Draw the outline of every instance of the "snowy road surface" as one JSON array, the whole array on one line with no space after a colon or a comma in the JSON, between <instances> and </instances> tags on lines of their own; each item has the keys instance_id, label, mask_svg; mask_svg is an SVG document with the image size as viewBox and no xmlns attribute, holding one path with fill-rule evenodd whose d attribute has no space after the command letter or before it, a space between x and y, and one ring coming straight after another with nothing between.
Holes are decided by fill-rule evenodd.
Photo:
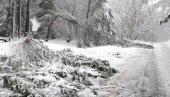
<instances>
[{"instance_id":1,"label":"snowy road surface","mask_svg":"<svg viewBox=\"0 0 170 97\"><path fill-rule=\"evenodd\" d=\"M115 76L114 76L108 80L105 81L101 84L104 85L114 85L112 88L108 89L108 95L103 97L170 97L170 59L170 45L169 47L168 43L161 43L159 44L155 44L155 49L153 50L141 50L138 52L138 56L134 57L133 59L128 62L126 68L120 71L120 73Z\"/></svg>"}]
</instances>

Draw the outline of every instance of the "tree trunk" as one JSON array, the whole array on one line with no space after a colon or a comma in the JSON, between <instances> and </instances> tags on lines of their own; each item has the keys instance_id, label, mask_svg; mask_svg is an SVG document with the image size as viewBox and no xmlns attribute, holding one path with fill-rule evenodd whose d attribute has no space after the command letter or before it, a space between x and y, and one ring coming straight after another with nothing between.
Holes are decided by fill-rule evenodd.
<instances>
[{"instance_id":1,"label":"tree trunk","mask_svg":"<svg viewBox=\"0 0 170 97\"><path fill-rule=\"evenodd\" d=\"M88 5L87 14L86 19L90 18L89 17L90 8L91 0L89 0Z\"/></svg>"},{"instance_id":2,"label":"tree trunk","mask_svg":"<svg viewBox=\"0 0 170 97\"><path fill-rule=\"evenodd\" d=\"M13 10L13 6L10 4L12 4L10 0L7 2L9 3L9 7L8 14L6 19L10 18L12 15ZM12 30L14 29L10 29L10 32L9 30L8 34L11 40L12 37L11 34L12 36ZM9 24L11 28L13 26L11 22L10 24Z\"/></svg>"},{"instance_id":3,"label":"tree trunk","mask_svg":"<svg viewBox=\"0 0 170 97\"><path fill-rule=\"evenodd\" d=\"M22 0L18 0L19 7L18 8L18 38L20 38L21 30L21 4Z\"/></svg>"},{"instance_id":4,"label":"tree trunk","mask_svg":"<svg viewBox=\"0 0 170 97\"><path fill-rule=\"evenodd\" d=\"M12 32L11 37L12 39L16 31L16 16L15 18L16 14L16 11L15 13L16 9L16 4L15 0L13 4L12 2L12 9L13 15L13 19Z\"/></svg>"},{"instance_id":5,"label":"tree trunk","mask_svg":"<svg viewBox=\"0 0 170 97\"><path fill-rule=\"evenodd\" d=\"M25 38L27 35L30 31L29 32L30 24L30 9L29 11L30 7L30 0L27 0L27 6L26 19L25 30L24 34Z\"/></svg>"},{"instance_id":6,"label":"tree trunk","mask_svg":"<svg viewBox=\"0 0 170 97\"><path fill-rule=\"evenodd\" d=\"M50 32L50 29L53 23L57 18L59 16L56 16L49 25L48 28L47 36L45 41L49 42L48 41Z\"/></svg>"},{"instance_id":7,"label":"tree trunk","mask_svg":"<svg viewBox=\"0 0 170 97\"><path fill-rule=\"evenodd\" d=\"M84 40L83 42L86 46L89 45L90 41L89 37L88 34L89 36L89 31L86 32L85 30L83 33L84 35L83 39L84 37L83 41ZM87 10L86 21L86 25L88 25L88 21L87 23L89 16L90 9L91 1L92 0L88 0L88 4L87 8L88 6Z\"/></svg>"}]
</instances>

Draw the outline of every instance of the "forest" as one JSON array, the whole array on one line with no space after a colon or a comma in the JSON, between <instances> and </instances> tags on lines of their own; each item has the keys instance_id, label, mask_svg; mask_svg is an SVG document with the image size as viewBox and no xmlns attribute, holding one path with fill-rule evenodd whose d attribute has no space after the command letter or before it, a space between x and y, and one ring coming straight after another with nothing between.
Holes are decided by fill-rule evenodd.
<instances>
[{"instance_id":1,"label":"forest","mask_svg":"<svg viewBox=\"0 0 170 97\"><path fill-rule=\"evenodd\" d=\"M116 1L108 0L83 0L85 1L79 0L65 0L67 1L59 0L1 0L0 8L1 16L1 26L0 36L7 36L11 39L25 37L29 35L33 36L33 38L38 39L43 39L47 41L50 39L54 39L61 38L68 40L69 42L72 40L76 40L79 47L87 47L104 45L113 44L122 44L126 41L131 40L156 41L158 34L153 32L159 28L160 28L159 23L163 17L166 17L166 13L159 10L163 9L164 4L157 4L153 6L149 5L147 0L139 0L137 1L133 0L129 1L121 0L122 1L114 0ZM154 9L159 6L159 9ZM117 7L119 6L125 6L123 7Z\"/></svg>"}]
</instances>

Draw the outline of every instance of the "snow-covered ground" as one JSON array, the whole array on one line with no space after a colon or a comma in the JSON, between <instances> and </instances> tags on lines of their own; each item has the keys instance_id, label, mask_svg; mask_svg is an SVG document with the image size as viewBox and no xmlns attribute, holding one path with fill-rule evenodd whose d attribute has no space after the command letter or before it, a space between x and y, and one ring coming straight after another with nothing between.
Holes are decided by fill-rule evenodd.
<instances>
[{"instance_id":1,"label":"snow-covered ground","mask_svg":"<svg viewBox=\"0 0 170 97\"><path fill-rule=\"evenodd\" d=\"M154 43L154 49L152 50L144 50L140 49L138 53L136 55L138 54L138 57L136 56L133 58L128 62L127 61L126 67L121 70L120 73L112 77L108 80L104 81L104 84L102 85L109 85L114 86L113 88L109 88L108 91L107 97L170 97L170 77L169 79L170 71L170 65L169 67L170 61L169 62L170 56L170 41L166 41L168 42L156 43Z\"/></svg>"},{"instance_id":2,"label":"snow-covered ground","mask_svg":"<svg viewBox=\"0 0 170 97\"><path fill-rule=\"evenodd\" d=\"M170 41L168 41L166 42L158 43L154 45L155 47L156 59L157 59L156 61L158 65L157 64L159 78L160 80L161 78L160 82L161 86L164 91L165 97L170 97L170 76L169 78L170 74Z\"/></svg>"},{"instance_id":3,"label":"snow-covered ground","mask_svg":"<svg viewBox=\"0 0 170 97\"><path fill-rule=\"evenodd\" d=\"M170 80L168 76L170 75L169 60L170 56L170 41L169 41L162 43L155 43L154 46L155 49L145 49L133 47L128 48L124 48L116 46L104 46L88 48L78 48L76 47L76 43L77 42L73 41L70 43L66 43L66 41L62 40L51 40L48 42L44 42L44 46L45 45L50 49L54 51L59 51L65 49L71 49L75 55L79 55L81 54L86 56L89 57L97 59L108 60L110 63L111 67L118 69L121 72L117 74L108 79L103 80L99 78L94 80L95 79L90 79L94 85L93 87L87 88L79 93L79 96L82 97L85 95L89 97L95 97L91 90L92 88L97 89L98 93L98 97L105 97L106 95L109 97L139 97L143 94L143 97L147 97L152 95L159 94L159 96L157 97L161 97L165 96L168 97L170 92ZM47 63L43 68L37 69L38 71L37 73L43 72L48 75L45 79L42 75L41 77L41 75L34 78L36 80L45 80L52 83L53 83L54 80L55 85L65 84L67 83L67 80L63 79L61 80L56 84L55 80L49 72L57 71L61 71L61 68L63 68L63 65L59 63L49 64ZM18 43L8 42L10 43L0 43L0 55L10 56L13 51L14 51L15 47L12 46ZM80 67L79 70L80 73L87 72L85 73L90 73L94 75L98 75L98 72L88 67ZM64 72L70 72L75 69L69 66L64 66ZM9 95L14 93L11 91L6 89L0 92L0 95L3 95L8 92L10 93ZM46 94L50 94L50 92L47 88L44 92ZM141 42L139 41L135 41L135 43L140 43L151 44L149 43ZM57 66L56 68L56 64L58 64ZM86 93L89 92L89 94Z\"/></svg>"},{"instance_id":4,"label":"snow-covered ground","mask_svg":"<svg viewBox=\"0 0 170 97\"><path fill-rule=\"evenodd\" d=\"M91 57L109 60L111 64L111 66L117 68L120 72L120 73L103 82L102 85L109 85L115 88L107 88L109 87L100 90L101 92L100 96L103 97L103 95L108 95L108 97L148 97L152 96L163 97L169 97L170 95L170 77L169 79L170 71L170 65L169 67L170 61L169 62L170 56L170 41L159 43L154 43L154 49L153 50L136 48L130 47L132 48L125 48L114 46L105 46L89 48L76 48L76 43L73 42L72 44L66 44L62 41L58 42L58 43L54 40L49 43L45 43L50 48L54 50L58 50L66 48L70 48L71 49L77 54L82 54ZM152 44L146 42L135 41L135 43L139 43ZM62 45L64 44L65 46Z\"/></svg>"},{"instance_id":5,"label":"snow-covered ground","mask_svg":"<svg viewBox=\"0 0 170 97\"><path fill-rule=\"evenodd\" d=\"M108 60L110 63L111 67L115 68L121 71L122 68L126 66L126 63L130 60L134 58L132 57L138 56L138 53L140 49L136 48L125 48L114 46L105 46L89 48L78 48L76 47L76 43L77 42L73 41L70 43L66 43L66 41L62 40L50 40L49 42L45 42L44 44L54 51L59 51L65 49L71 49L75 55L84 55L93 59L93 58L97 60L97 59ZM30 72L31 71L23 71L20 73L29 76L21 80L21 82L25 81L26 82L31 82L26 79L33 79L35 80L30 83L34 82L38 82L45 81L52 84L53 85L58 86L63 85L67 87L67 88L71 86L71 85L76 83L71 83L70 79L72 75L69 74L73 72L77 69L79 73L83 74L87 73L91 74L95 76L100 76L101 72L100 74L96 69L94 69L84 66L78 67L80 68L64 65L60 63L51 61L53 62L48 63L50 62L42 63L44 64L42 67L38 68L37 67L33 65L34 69ZM29 47L25 48L25 44L20 43L20 39L19 41L6 43L0 43L0 55L10 56L15 54L19 56L23 54L23 52L25 52L23 48L28 49ZM93 96L96 97L92 91L94 89L99 89L101 88L100 84L103 79L99 77L99 78L92 79L94 78L89 78L89 82L90 80L94 86L88 87L84 90L78 93L80 94L77 94L81 97L84 95L91 97ZM55 80L57 79L53 76L55 71L62 72L66 72L68 76L67 78L62 78L58 81ZM57 92L58 91L53 92L51 91L50 93L49 88L45 88L47 89L40 90L44 91L44 95L52 95L48 97L50 97L54 95L52 94ZM12 78L9 80L17 80L21 78L23 78L19 75L16 76L15 73ZM8 90L0 92L0 96L5 95L4 93L6 93L9 91L12 95L13 93L13 92ZM111 87L106 85L101 87L106 87L104 88ZM91 92L92 93L87 95L87 92ZM50 87L51 89L55 89L54 87ZM35 77L34 74L39 74ZM45 75L40 75L43 73ZM4 86L2 84L0 86ZM15 61L15 58L14 60L11 61ZM4 77L0 77L1 78L3 78ZM80 87L85 87L83 86L82 86ZM3 82L2 82L1 83L5 83Z\"/></svg>"},{"instance_id":6,"label":"snow-covered ground","mask_svg":"<svg viewBox=\"0 0 170 97\"><path fill-rule=\"evenodd\" d=\"M70 48L76 54L82 54L89 57L97 58L107 60L111 63L111 66L119 70L121 72L108 79L107 79L102 82L101 81L101 86L105 86L104 87L99 89L100 93L99 91L98 97L139 97L141 96L141 92L143 88L148 88L148 92L154 91L151 89L150 91L148 86L142 86L142 83L146 82L143 80L146 79L147 79L144 75L145 70L150 61L151 58L152 60L152 54L153 50L151 49L145 49L132 47L130 48L125 48L114 46L104 46L89 48L78 48L77 49L75 41L70 44L66 44L65 41L57 41L53 40L49 42L51 43L44 43L51 49L56 50L60 50L66 48ZM150 43L137 41L134 42L137 43L152 44ZM153 80L150 80L145 83L149 82L149 83ZM151 95L149 94L142 94L145 95ZM90 97L92 96L87 96ZM143 96L146 97L148 96Z\"/></svg>"},{"instance_id":7,"label":"snow-covered ground","mask_svg":"<svg viewBox=\"0 0 170 97\"><path fill-rule=\"evenodd\" d=\"M73 54L79 55L81 54L86 56L98 59L108 60L110 63L112 67L119 69L123 68L129 60L130 60L137 56L141 56L140 54L142 50L146 50L145 49L139 48L134 47L126 48L115 46L107 45L109 46L104 46L88 48L78 48L76 42L77 41L71 41L71 43L66 43L66 41L61 39L56 39L58 40L51 40L48 42L44 42L44 45L48 46L48 48L54 51L61 51L61 50L69 48L70 49L75 53ZM11 49L11 44L13 45L16 43L6 43L2 42L1 44L0 42L0 55L7 55L5 56L11 55L12 52L14 48ZM145 42L135 41L135 43L139 43L150 44Z\"/></svg>"},{"instance_id":8,"label":"snow-covered ground","mask_svg":"<svg viewBox=\"0 0 170 97\"><path fill-rule=\"evenodd\" d=\"M120 47L116 46L112 46L108 45L109 46L104 46L88 48L78 48L76 47L76 43L77 42L73 41L70 43L66 43L66 41L62 40L50 40L47 44L47 42L43 43L48 46L51 50L57 51L62 50L68 48L72 50L75 54L82 54L88 57L92 57L92 58L108 60L110 62L111 66L118 69L119 70L126 66L127 62L137 56L140 56L141 51L145 49L133 47L127 48ZM145 42L140 42L143 43L147 43ZM139 42L140 41L136 42L139 43Z\"/></svg>"},{"instance_id":9,"label":"snow-covered ground","mask_svg":"<svg viewBox=\"0 0 170 97\"><path fill-rule=\"evenodd\" d=\"M104 46L88 48L77 48L76 46L76 42L74 42L74 41L69 44L68 44L64 41L60 40L60 41L53 40L49 42L51 43L45 43L49 48L56 51L59 50L66 48L70 48L75 54L82 54L89 57L97 58L107 60L110 62L111 66L119 70L121 72L108 79L107 79L101 82L100 85L105 87L99 89L98 97L140 97L141 95L140 89L142 89L143 88L142 83L143 83L145 78L144 74L146 67L150 61L150 58L151 60L153 50L151 49L145 49L133 47L128 48L124 48L116 46ZM151 43L144 42L138 41L134 41L134 43L141 43L150 45ZM148 92L150 92L149 90L148 88ZM153 80L148 81L149 82ZM150 95L148 94L147 94L145 95ZM89 96L87 97L92 97L90 96Z\"/></svg>"},{"instance_id":10,"label":"snow-covered ground","mask_svg":"<svg viewBox=\"0 0 170 97\"><path fill-rule=\"evenodd\" d=\"M134 49L135 55L134 53L133 57L129 58L127 62L126 63L125 67L120 70L120 73L119 73L112 77L110 79L103 82L103 85L107 85L113 86L115 87L107 89L108 91L107 96L105 97L150 97L148 96L141 96L141 91L143 87L142 84L144 80L145 79L144 74L146 67L148 64L150 60L151 55L153 50L143 49Z\"/></svg>"}]
</instances>

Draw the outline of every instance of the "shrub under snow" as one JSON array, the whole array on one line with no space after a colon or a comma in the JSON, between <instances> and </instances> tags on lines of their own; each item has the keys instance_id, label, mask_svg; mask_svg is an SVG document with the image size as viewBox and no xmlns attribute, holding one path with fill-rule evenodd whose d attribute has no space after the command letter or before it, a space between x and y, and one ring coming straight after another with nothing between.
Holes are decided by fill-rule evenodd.
<instances>
[{"instance_id":1,"label":"shrub under snow","mask_svg":"<svg viewBox=\"0 0 170 97\"><path fill-rule=\"evenodd\" d=\"M7 88L12 93L11 96L18 95L20 95L26 97L80 97L80 95L83 97L85 91L91 91L91 93L96 97L97 93L92 86L96 84L95 81L100 79L109 77L118 72L118 71L113 68L111 68L109 62L105 60L95 59L85 57L87 56L79 55L74 55L71 50L68 49L60 51L54 52L50 50L41 43L34 40L30 38L28 38L23 41L16 42L9 45L11 52L10 56L0 56L0 74L1 72L0 81L0 88ZM5 96L5 94L3 95L0 94L0 96Z\"/></svg>"}]
</instances>

